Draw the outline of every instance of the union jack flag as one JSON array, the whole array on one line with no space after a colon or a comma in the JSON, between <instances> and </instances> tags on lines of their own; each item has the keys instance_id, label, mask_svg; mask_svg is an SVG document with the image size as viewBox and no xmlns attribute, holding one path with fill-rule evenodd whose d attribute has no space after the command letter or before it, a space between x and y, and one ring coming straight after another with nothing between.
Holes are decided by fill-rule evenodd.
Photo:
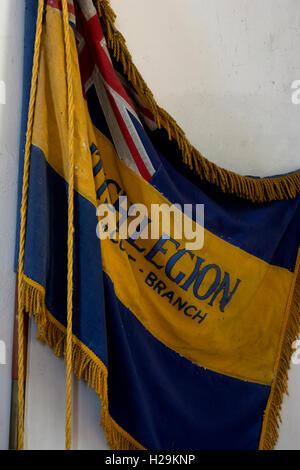
<instances>
[{"instance_id":1,"label":"union jack flag","mask_svg":"<svg viewBox=\"0 0 300 470\"><path fill-rule=\"evenodd\" d=\"M92 0L79 0L74 8L73 0L69 0L68 5L70 22L74 28L77 46L83 91L84 96L87 100L94 123L98 128L106 122L108 128L105 133L113 143L119 158L137 174L149 181L155 172L155 162L159 160L156 151L147 135L144 126L145 124L151 131L157 128L153 115L150 110L131 87L127 81L115 70L100 21ZM61 10L61 2L57 0L47 0L50 6ZM104 117L100 122L100 116Z\"/></svg>"}]
</instances>

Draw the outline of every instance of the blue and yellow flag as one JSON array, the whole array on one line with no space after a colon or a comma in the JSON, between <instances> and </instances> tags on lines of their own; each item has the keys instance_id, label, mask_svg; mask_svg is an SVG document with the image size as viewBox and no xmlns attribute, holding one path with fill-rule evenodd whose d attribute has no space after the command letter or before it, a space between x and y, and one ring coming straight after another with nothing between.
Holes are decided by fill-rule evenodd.
<instances>
[{"instance_id":1,"label":"blue and yellow flag","mask_svg":"<svg viewBox=\"0 0 300 470\"><path fill-rule=\"evenodd\" d=\"M264 178L245 177L223 169L208 161L189 143L180 127L155 101L151 92L133 63L123 37L115 27L115 17L107 0L30 0L26 6L23 120L21 141L18 239L19 293L19 338L22 342L23 314L33 313L38 323L40 337L59 356L65 353L69 377L71 369L95 390L102 402L102 424L111 449L272 449L277 441L279 414L283 395L287 388L287 372L299 326L300 280L299 270L300 220L300 170L287 175ZM188 218L194 228L203 228L204 245L192 247L176 233L175 214L168 228L159 229L156 237L144 237L154 224L151 210L154 205L167 211L175 206L191 208ZM135 214L139 204L146 208L148 216L140 216L136 229L121 238L122 222ZM99 207L107 207L116 220L116 229L111 233L109 216L104 220ZM204 204L204 226L198 220L195 207ZM67 416L70 409L70 382L67 388ZM23 423L19 423L21 448ZM22 388L20 384L19 400L22 408ZM22 351L18 365L22 373Z\"/></svg>"}]
</instances>

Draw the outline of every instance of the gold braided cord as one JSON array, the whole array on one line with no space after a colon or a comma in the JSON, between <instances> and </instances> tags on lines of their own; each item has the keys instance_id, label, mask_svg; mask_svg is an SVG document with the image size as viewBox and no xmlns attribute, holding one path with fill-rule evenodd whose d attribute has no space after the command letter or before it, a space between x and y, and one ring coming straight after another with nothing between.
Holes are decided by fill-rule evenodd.
<instances>
[{"instance_id":1,"label":"gold braided cord","mask_svg":"<svg viewBox=\"0 0 300 470\"><path fill-rule=\"evenodd\" d=\"M22 450L24 446L24 383L25 379L24 372L24 310L25 306L24 297L24 265L27 215L28 196L30 156L33 128L34 115L37 87L41 41L44 4L44 0L39 0L36 25L36 32L34 50L30 96L28 112L26 139L24 158L22 193L21 210L19 251L18 270L19 273L18 278L18 449Z\"/></svg>"},{"instance_id":2,"label":"gold braided cord","mask_svg":"<svg viewBox=\"0 0 300 470\"><path fill-rule=\"evenodd\" d=\"M73 306L73 243L74 245L73 236L74 202L74 104L73 81L73 76L71 50L71 36L70 31L67 0L62 0L63 23L64 33L67 80L68 110L68 142L69 172L68 177L69 181L68 200L68 227L67 250L67 331L66 354L66 419L65 440L66 450L71 450L72 404L72 328Z\"/></svg>"},{"instance_id":3,"label":"gold braided cord","mask_svg":"<svg viewBox=\"0 0 300 470\"><path fill-rule=\"evenodd\" d=\"M105 27L105 32L108 46L116 60L121 62L125 74L144 103L149 106L159 129L162 125L168 133L170 139L176 140L184 163L197 174L200 180L205 180L219 187L222 192L233 194L240 198L249 200L253 202L262 203L277 200L294 198L300 194L300 170L290 174L274 177L256 178L240 175L234 172L222 168L206 159L188 140L184 132L172 117L162 108L158 105L151 91L134 63L127 47L125 39L115 25L116 16L110 5L109 0L93 0L99 16Z\"/></svg>"},{"instance_id":4,"label":"gold braided cord","mask_svg":"<svg viewBox=\"0 0 300 470\"><path fill-rule=\"evenodd\" d=\"M95 355L92 351L73 334L72 337L73 341L72 366L73 371L78 380L83 379L90 388L94 390L101 400L101 422L107 441L108 446L113 450L145 450L145 448L114 421L109 412L108 401L108 383L107 385L108 372L106 367L99 357ZM26 308L25 311L33 315L37 323L39 332L41 332L39 339L50 347L56 356L60 357L65 354L66 350L67 330L47 309L45 303L45 288L36 282L24 275L24 292Z\"/></svg>"}]
</instances>

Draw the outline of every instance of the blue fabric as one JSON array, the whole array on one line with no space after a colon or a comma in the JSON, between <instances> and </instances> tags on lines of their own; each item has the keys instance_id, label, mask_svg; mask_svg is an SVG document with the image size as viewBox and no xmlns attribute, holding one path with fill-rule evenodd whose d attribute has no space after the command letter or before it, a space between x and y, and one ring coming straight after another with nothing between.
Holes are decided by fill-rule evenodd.
<instances>
[{"instance_id":1,"label":"blue fabric","mask_svg":"<svg viewBox=\"0 0 300 470\"><path fill-rule=\"evenodd\" d=\"M270 391L270 387L236 379L207 370L192 363L165 346L151 335L136 318L117 298L110 278L105 274L106 311L108 330L109 367L109 409L112 417L144 446L149 449L257 449L262 425L263 414Z\"/></svg>"},{"instance_id":2,"label":"blue fabric","mask_svg":"<svg viewBox=\"0 0 300 470\"><path fill-rule=\"evenodd\" d=\"M270 389L266 386L239 380L210 371L193 364L165 346L153 337L117 298L109 277L104 274L105 285L103 290L101 268L100 245L95 232L97 222L94 205L75 192L75 206L74 307L73 332L82 341L109 367L109 403L111 416L128 432L147 448L154 449L211 449L220 448L220 441L223 449L257 449L263 415ZM33 147L31 157L30 180L35 182L29 189L25 273L46 288L46 307L66 327L66 285L66 281L67 199L68 186L46 161L40 149Z\"/></svg>"},{"instance_id":3,"label":"blue fabric","mask_svg":"<svg viewBox=\"0 0 300 470\"><path fill-rule=\"evenodd\" d=\"M164 150L168 149L168 154L172 156L172 162L160 153L161 166L153 176L150 182L157 190L163 194L173 203L181 201L180 203L205 204L205 228L223 239L271 264L283 267L293 272L295 267L298 247L300 243L300 197L290 200L275 201L271 203L257 204L223 193L215 186L201 181L197 183L195 178L187 179L190 175L188 171L183 169L181 155L178 155L178 149L177 144L168 140L166 131L155 131L152 136L159 149Z\"/></svg>"},{"instance_id":4,"label":"blue fabric","mask_svg":"<svg viewBox=\"0 0 300 470\"><path fill-rule=\"evenodd\" d=\"M95 126L112 142L112 137L108 126L102 109L99 103L95 87L92 84L86 93L86 98L88 105L89 113L92 121Z\"/></svg>"},{"instance_id":5,"label":"blue fabric","mask_svg":"<svg viewBox=\"0 0 300 470\"><path fill-rule=\"evenodd\" d=\"M46 307L57 320L66 326L67 272L67 216L68 184L51 167L46 161L41 150L33 146L31 154L30 175L30 180L35 182L29 186L27 228L24 271L26 275L46 288ZM73 333L107 365L106 324L104 310L104 301L100 243L96 233L97 220L95 207L75 191L74 198L74 225L75 229L74 250L74 302Z\"/></svg>"},{"instance_id":6,"label":"blue fabric","mask_svg":"<svg viewBox=\"0 0 300 470\"><path fill-rule=\"evenodd\" d=\"M19 241L20 219L20 213L22 189L24 158L27 125L28 107L30 96L30 86L31 80L35 37L38 0L25 0L25 12L24 35L23 66L23 79L22 102L21 127L20 132L19 164L18 195L18 202L16 239L15 260L15 269L17 268L18 264Z\"/></svg>"},{"instance_id":7,"label":"blue fabric","mask_svg":"<svg viewBox=\"0 0 300 470\"><path fill-rule=\"evenodd\" d=\"M284 200L261 204L251 202L223 192L215 186L203 181L182 162L182 157L176 141L170 141L166 130L148 131L148 136L133 115L129 113L136 130L139 135L156 171L149 182L172 203L191 204L205 204L205 228L226 241L271 264L285 268L293 272L300 242L300 226L298 222L300 215L300 195L292 200ZM101 106L98 100L94 87L92 86L86 95L93 124L113 143Z\"/></svg>"}]
</instances>

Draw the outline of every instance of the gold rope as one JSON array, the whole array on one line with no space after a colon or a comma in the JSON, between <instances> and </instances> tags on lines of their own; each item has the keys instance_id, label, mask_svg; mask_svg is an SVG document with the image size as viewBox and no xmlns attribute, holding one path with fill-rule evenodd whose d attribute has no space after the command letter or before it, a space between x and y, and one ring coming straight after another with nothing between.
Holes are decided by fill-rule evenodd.
<instances>
[{"instance_id":1,"label":"gold rope","mask_svg":"<svg viewBox=\"0 0 300 470\"><path fill-rule=\"evenodd\" d=\"M157 103L151 91L142 76L133 62L131 55L126 45L126 41L115 25L116 16L110 5L109 0L93 0L99 15L106 29L106 37L108 46L116 60L122 63L124 73L132 84L144 103L149 106L159 129L162 125L167 131L170 139L175 138L182 155L183 162L201 178L219 187L223 192L234 194L240 198L246 199L260 203L278 200L294 198L300 194L300 170L284 176L260 178L254 178L240 175L231 171L222 168L206 159L189 141L186 137L184 132L172 117L162 108Z\"/></svg>"},{"instance_id":2,"label":"gold rope","mask_svg":"<svg viewBox=\"0 0 300 470\"><path fill-rule=\"evenodd\" d=\"M68 203L68 237L67 244L68 248L67 255L67 331L66 354L66 426L65 433L66 439L65 443L67 451L71 449L71 430L72 424L71 420L72 410L72 328L73 306L73 234L74 230L73 226L74 212L74 109L73 76L71 50L71 42L67 0L62 0L63 21L66 58L67 84L68 104L68 143L69 165L68 180L69 178Z\"/></svg>"},{"instance_id":3,"label":"gold rope","mask_svg":"<svg viewBox=\"0 0 300 470\"><path fill-rule=\"evenodd\" d=\"M34 114L36 97L39 64L41 40L44 0L39 0L36 27L36 32L34 50L30 96L28 112L26 139L24 158L22 193L21 209L19 253L18 268L19 275L18 276L18 449L22 450L24 446L24 383L25 379L24 374L24 316L25 303L24 282L24 263L27 213L29 177L30 159L30 154L32 138Z\"/></svg>"}]
</instances>

